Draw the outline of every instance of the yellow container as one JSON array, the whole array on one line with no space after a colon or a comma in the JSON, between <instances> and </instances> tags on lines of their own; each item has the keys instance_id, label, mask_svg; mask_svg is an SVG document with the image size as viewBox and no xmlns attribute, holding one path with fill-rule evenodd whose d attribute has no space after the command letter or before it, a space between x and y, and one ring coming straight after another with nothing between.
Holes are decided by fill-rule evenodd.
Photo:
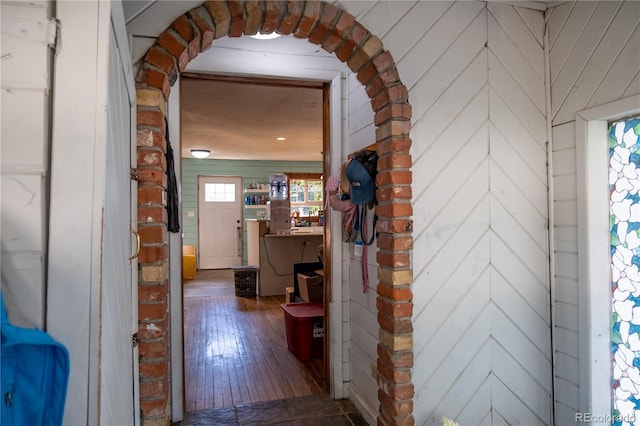
<instances>
[{"instance_id":1,"label":"yellow container","mask_svg":"<svg viewBox=\"0 0 640 426\"><path fill-rule=\"evenodd\" d=\"M195 278L196 268L196 260L195 245L183 245L183 280L191 280Z\"/></svg>"}]
</instances>

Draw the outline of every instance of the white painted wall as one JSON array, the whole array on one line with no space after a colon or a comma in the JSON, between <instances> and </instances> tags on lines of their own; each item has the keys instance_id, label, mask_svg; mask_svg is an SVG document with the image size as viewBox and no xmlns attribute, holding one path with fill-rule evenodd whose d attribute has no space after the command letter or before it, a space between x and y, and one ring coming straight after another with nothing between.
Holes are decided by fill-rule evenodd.
<instances>
[{"instance_id":1,"label":"white painted wall","mask_svg":"<svg viewBox=\"0 0 640 426\"><path fill-rule=\"evenodd\" d=\"M554 316L556 320L554 330L554 355L556 366L556 415L558 424L574 423L576 412L589 411L594 401L588 395L609 395L609 390L589 388L590 378L583 366L590 362L584 348L590 345L589 315L584 310L583 295L590 292L578 278L578 244L581 237L578 233L577 187L586 185L586 176L576 174L576 113L640 93L639 59L640 55L640 2L569 2L551 8L547 13L550 50L551 94L551 115L553 127L553 166L555 271Z\"/></svg>"},{"instance_id":2,"label":"white painted wall","mask_svg":"<svg viewBox=\"0 0 640 426\"><path fill-rule=\"evenodd\" d=\"M0 148L1 152L1 239L0 267L2 271L2 292L10 319L15 325L45 329L45 291L48 199L50 112L53 47L55 43L56 24L49 21L51 1L23 2L3 1L0 6L2 37L2 66L1 70L2 104Z\"/></svg>"},{"instance_id":3,"label":"white painted wall","mask_svg":"<svg viewBox=\"0 0 640 426\"><path fill-rule=\"evenodd\" d=\"M547 257L546 148L543 38L544 22L541 11L495 3L471 2L382 2L358 4L357 20L382 39L385 47L392 53L413 108L412 130L414 231L414 357L413 382L415 386L414 415L417 424L439 424L441 415L455 418L462 424L498 423L551 424L551 367L549 292ZM377 386L371 371L375 363L377 336L374 282L366 295L362 295L357 258L351 260L351 330L352 388L375 406ZM371 124L359 119L357 94L350 94L350 142L363 143L372 136Z\"/></svg>"}]
</instances>

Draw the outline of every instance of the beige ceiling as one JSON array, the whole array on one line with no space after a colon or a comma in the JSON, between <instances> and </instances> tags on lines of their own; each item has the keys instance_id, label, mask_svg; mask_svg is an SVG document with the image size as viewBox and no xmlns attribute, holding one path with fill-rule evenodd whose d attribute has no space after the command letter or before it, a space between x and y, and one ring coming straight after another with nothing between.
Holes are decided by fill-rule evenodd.
<instances>
[{"instance_id":1,"label":"beige ceiling","mask_svg":"<svg viewBox=\"0 0 640 426\"><path fill-rule=\"evenodd\" d=\"M182 157L190 157L191 148L202 148L212 150L209 158L216 159L276 160L289 161L322 161L323 120L322 113L322 88L286 87L244 82L223 81L182 76L180 90L181 104ZM277 137L285 137L285 141L278 141Z\"/></svg>"}]
</instances>

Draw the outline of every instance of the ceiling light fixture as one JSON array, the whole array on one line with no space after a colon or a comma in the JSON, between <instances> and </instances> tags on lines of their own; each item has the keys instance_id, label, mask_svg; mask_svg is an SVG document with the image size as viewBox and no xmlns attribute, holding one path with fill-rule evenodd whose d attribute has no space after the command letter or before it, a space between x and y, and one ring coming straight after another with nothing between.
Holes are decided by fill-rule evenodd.
<instances>
[{"instance_id":1,"label":"ceiling light fixture","mask_svg":"<svg viewBox=\"0 0 640 426\"><path fill-rule=\"evenodd\" d=\"M281 141L283 141L287 139L284 137L277 137L276 140Z\"/></svg>"},{"instance_id":2,"label":"ceiling light fixture","mask_svg":"<svg viewBox=\"0 0 640 426\"><path fill-rule=\"evenodd\" d=\"M205 158L209 156L210 154L210 150L206 149L191 149L190 152L193 157L200 158Z\"/></svg>"},{"instance_id":3,"label":"ceiling light fixture","mask_svg":"<svg viewBox=\"0 0 640 426\"><path fill-rule=\"evenodd\" d=\"M281 36L282 35L275 32L264 34L263 34L259 32L251 36L252 38L260 40L268 40L277 38Z\"/></svg>"}]
</instances>

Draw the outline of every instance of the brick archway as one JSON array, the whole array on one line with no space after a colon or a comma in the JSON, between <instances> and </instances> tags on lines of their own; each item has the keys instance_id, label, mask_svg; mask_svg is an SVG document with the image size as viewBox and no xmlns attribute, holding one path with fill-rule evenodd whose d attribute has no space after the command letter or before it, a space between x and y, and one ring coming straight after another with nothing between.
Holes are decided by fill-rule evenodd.
<instances>
[{"instance_id":1,"label":"brick archway","mask_svg":"<svg viewBox=\"0 0 640 426\"><path fill-rule=\"evenodd\" d=\"M191 59L211 47L216 38L275 32L307 39L344 61L365 88L375 114L376 146L379 156L377 183L377 247L378 277L377 294L378 321L380 329L377 355L379 415L378 422L385 425L413 425L413 386L410 372L413 365L411 266L412 232L410 131L411 107L408 101L408 92L401 82L391 54L385 50L379 38L372 34L350 14L333 5L319 1L227 0L209 1L179 17L160 35L145 57L137 78L137 162L139 182L138 221L142 247L139 260L140 399L145 424L166 424L169 419L167 405L169 389L168 244L166 210L161 201L166 190L165 137L165 107L172 85Z\"/></svg>"}]
</instances>

